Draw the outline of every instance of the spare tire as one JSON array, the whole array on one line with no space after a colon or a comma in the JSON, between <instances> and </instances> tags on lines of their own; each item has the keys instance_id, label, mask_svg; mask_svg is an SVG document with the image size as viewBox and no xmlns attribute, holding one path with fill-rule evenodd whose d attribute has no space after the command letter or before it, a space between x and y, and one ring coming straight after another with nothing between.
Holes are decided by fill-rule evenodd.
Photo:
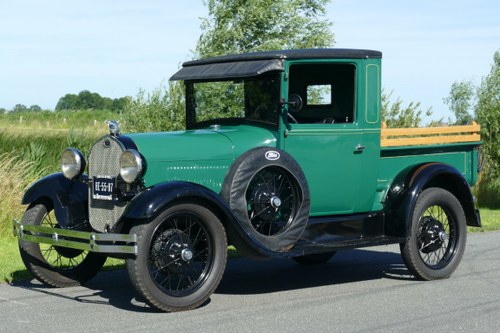
<instances>
[{"instance_id":1,"label":"spare tire","mask_svg":"<svg viewBox=\"0 0 500 333\"><path fill-rule=\"evenodd\" d=\"M270 251L284 252L290 250L303 232L308 221L310 206L310 197L308 185L304 173L296 161L287 153L278 149L269 147L259 147L250 150L243 154L233 163L224 180L221 194L235 214L246 234L261 246Z\"/></svg>"}]
</instances>

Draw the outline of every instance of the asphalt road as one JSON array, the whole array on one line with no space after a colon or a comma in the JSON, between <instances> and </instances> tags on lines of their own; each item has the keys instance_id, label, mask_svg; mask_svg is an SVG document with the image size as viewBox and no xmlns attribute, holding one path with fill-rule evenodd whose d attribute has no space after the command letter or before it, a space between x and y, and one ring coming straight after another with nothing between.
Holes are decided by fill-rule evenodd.
<instances>
[{"instance_id":1,"label":"asphalt road","mask_svg":"<svg viewBox=\"0 0 500 333\"><path fill-rule=\"evenodd\" d=\"M101 272L88 286L61 289L47 288L34 281L10 285L0 285L0 332L138 332L145 331L168 332L404 332L498 332L500 328L500 232L469 234L465 255L458 269L450 279L430 282L415 281L407 272L400 257L398 246L386 246L341 252L326 264L314 267L304 267L287 260L253 261L238 259L230 261L220 286L207 304L196 310L178 313L161 313L153 311L135 298L125 271Z\"/></svg>"}]
</instances>

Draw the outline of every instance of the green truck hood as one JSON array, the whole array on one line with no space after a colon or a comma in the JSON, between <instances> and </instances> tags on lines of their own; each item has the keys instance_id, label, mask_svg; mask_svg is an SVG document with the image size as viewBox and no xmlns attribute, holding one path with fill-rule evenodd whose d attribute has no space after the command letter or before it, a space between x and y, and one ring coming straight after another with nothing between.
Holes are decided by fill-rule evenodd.
<instances>
[{"instance_id":1,"label":"green truck hood","mask_svg":"<svg viewBox=\"0 0 500 333\"><path fill-rule=\"evenodd\" d=\"M252 126L240 125L242 126L222 126L218 129L206 129L172 132L166 132L135 134L127 134L137 146L139 151L145 158L147 165L147 170L144 178L147 186L170 180L180 180L196 182L218 191L222 183L225 174L232 163L239 155L252 148L260 146L276 146L276 133L266 129Z\"/></svg>"}]
</instances>

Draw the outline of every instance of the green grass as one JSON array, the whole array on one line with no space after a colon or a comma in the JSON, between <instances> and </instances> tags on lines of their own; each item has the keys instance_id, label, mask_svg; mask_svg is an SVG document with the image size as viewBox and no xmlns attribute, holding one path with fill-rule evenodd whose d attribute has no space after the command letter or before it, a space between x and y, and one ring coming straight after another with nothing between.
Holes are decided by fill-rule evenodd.
<instances>
[{"instance_id":1,"label":"green grass","mask_svg":"<svg viewBox=\"0 0 500 333\"><path fill-rule=\"evenodd\" d=\"M481 228L468 228L470 232L476 232L493 231L500 230L500 209L493 209L481 208L480 211L482 226Z\"/></svg>"},{"instance_id":2,"label":"green grass","mask_svg":"<svg viewBox=\"0 0 500 333\"><path fill-rule=\"evenodd\" d=\"M1 255L0 260L0 282L9 282L28 279L31 275L27 272L19 254L17 239L12 236L4 236L0 238Z\"/></svg>"},{"instance_id":3,"label":"green grass","mask_svg":"<svg viewBox=\"0 0 500 333\"><path fill-rule=\"evenodd\" d=\"M0 114L0 128L22 128L50 130L76 128L88 130L97 130L101 128L105 128L104 121L111 119L119 119L120 115L111 111L101 110L79 110L77 111L30 111Z\"/></svg>"}]
</instances>

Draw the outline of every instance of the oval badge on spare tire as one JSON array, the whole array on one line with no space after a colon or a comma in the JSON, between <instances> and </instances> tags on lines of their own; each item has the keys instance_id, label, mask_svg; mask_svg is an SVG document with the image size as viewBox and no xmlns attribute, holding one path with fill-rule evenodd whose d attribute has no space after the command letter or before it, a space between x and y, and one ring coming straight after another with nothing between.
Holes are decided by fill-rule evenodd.
<instances>
[{"instance_id":1,"label":"oval badge on spare tire","mask_svg":"<svg viewBox=\"0 0 500 333\"><path fill-rule=\"evenodd\" d=\"M268 151L265 153L265 157L267 160L274 161L278 160L280 157L280 153L276 151L274 151L270 150L272 151Z\"/></svg>"}]
</instances>

